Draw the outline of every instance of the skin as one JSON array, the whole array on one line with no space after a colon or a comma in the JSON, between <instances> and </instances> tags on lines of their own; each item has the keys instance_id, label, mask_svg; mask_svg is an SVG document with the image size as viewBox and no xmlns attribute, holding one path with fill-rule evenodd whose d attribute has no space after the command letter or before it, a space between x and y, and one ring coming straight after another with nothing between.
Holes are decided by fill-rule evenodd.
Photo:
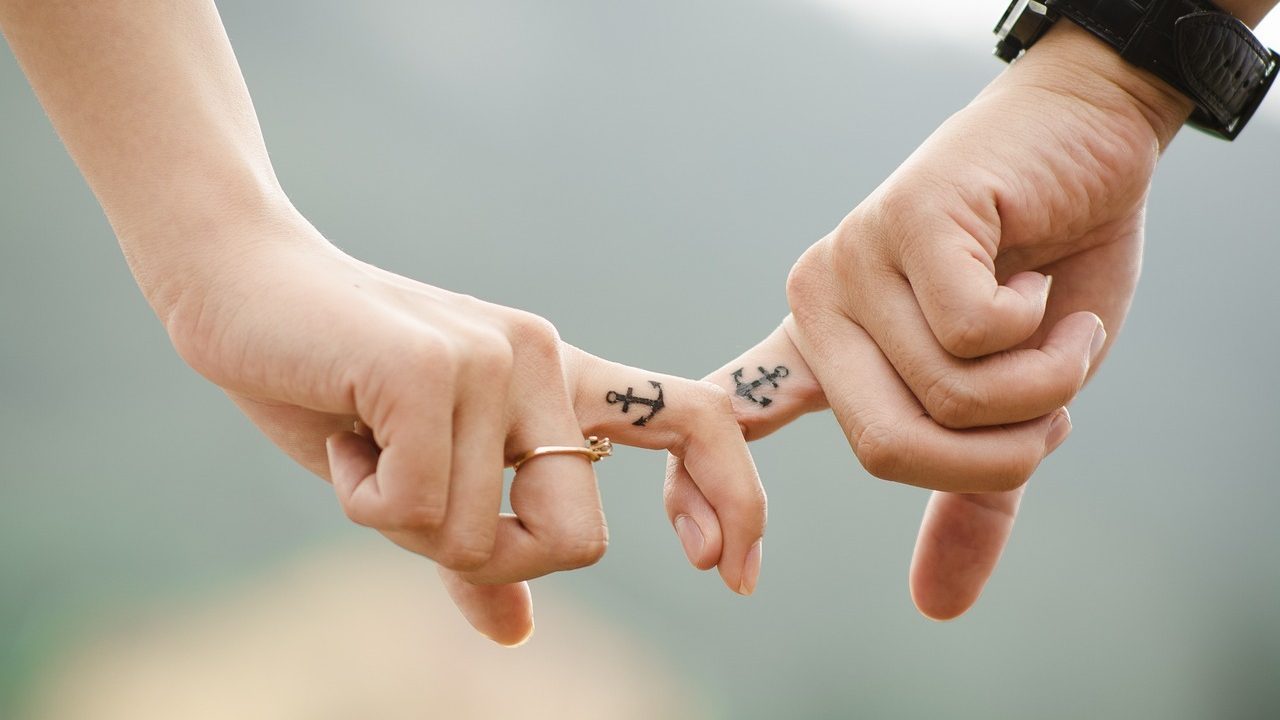
<instances>
[{"instance_id":1,"label":"skin","mask_svg":"<svg viewBox=\"0 0 1280 720\"><path fill-rule=\"evenodd\" d=\"M1104 359L1128 312L1140 272L1145 202L1157 161L1192 109L1190 102L1156 77L1125 63L1112 49L1069 22L1060 22L1022 58L944 124L878 189L799 259L788 280L791 315L769 338L706 378L732 392L732 370L782 364L791 370L767 408L737 397L733 399L748 438L770 433L804 412L830 407L863 466L880 478L934 489L918 537L910 575L911 596L922 613L934 619L953 619L974 604L998 562L1013 527L1025 483L1045 456L1062 444L1072 428L1066 407ZM678 461L669 462L668 495L697 498L697 490ZM1260 20L1274 2L1236 2L1227 6L1251 24Z\"/></svg>"},{"instance_id":2,"label":"skin","mask_svg":"<svg viewBox=\"0 0 1280 720\"><path fill-rule=\"evenodd\" d=\"M533 630L528 578L594 563L607 547L607 532L591 466L578 457L541 457L521 471L510 496L515 515L499 516L503 466L536 445L576 445L588 433L673 453L665 496L669 516L693 565L718 569L729 588L748 595L758 582L766 511L764 494L744 443L804 413L830 405L863 465L880 477L938 489L925 516L912 573L914 598L927 616L952 617L973 603L1011 529L1022 482L1070 430L1065 408L1107 350L1103 326L1117 332L1136 284L1145 196L1155 161L1190 109L1185 100L1065 23L938 131L893 177L797 263L787 288L793 316L747 359L725 368L787 365L786 392L766 408L734 394L722 371L703 384L611 364L563 343L544 319L399 277L344 255L294 210L274 175L251 102L216 10L210 0L0 0L0 27L59 132L107 214L139 285L186 362L223 389L264 433L298 462L330 481L350 518L441 564L445 585L472 625L501 644L519 643ZM608 391L663 382L668 407L643 429L603 399ZM1238 2L1232 10L1261 17L1271 4Z\"/></svg>"},{"instance_id":3,"label":"skin","mask_svg":"<svg viewBox=\"0 0 1280 720\"><path fill-rule=\"evenodd\" d=\"M765 495L726 394L716 386L609 363L562 342L550 322L527 313L429 286L362 263L337 249L292 208L271 167L253 107L216 9L209 0L0 1L0 26L66 145L106 212L137 281L184 361L223 390L268 438L303 466L331 482L348 517L439 563L446 587L474 627L501 644L518 644L533 631L532 605L526 579L596 563L607 547L607 530L592 465L581 456L541 456L521 468L509 494L514 514L500 516L504 467L535 446L581 446L586 435L608 436L618 443L669 450L684 459L717 514L716 542L699 555L700 567L716 566L732 591L750 595L757 583L766 515ZM651 387L651 380L663 384L666 406L643 427L605 398L610 391Z\"/></svg>"}]
</instances>

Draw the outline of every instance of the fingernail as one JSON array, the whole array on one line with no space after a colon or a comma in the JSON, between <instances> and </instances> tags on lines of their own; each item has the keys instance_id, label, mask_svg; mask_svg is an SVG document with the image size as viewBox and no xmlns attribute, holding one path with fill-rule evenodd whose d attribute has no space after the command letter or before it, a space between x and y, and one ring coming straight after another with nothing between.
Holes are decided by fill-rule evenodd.
<instances>
[{"instance_id":1,"label":"fingernail","mask_svg":"<svg viewBox=\"0 0 1280 720\"><path fill-rule=\"evenodd\" d=\"M739 593L745 596L751 595L755 590L761 568L762 558L762 539L756 541L747 554L744 564Z\"/></svg>"},{"instance_id":2,"label":"fingernail","mask_svg":"<svg viewBox=\"0 0 1280 720\"><path fill-rule=\"evenodd\" d=\"M1090 358L1091 362L1097 359L1105 343L1107 336L1106 330L1101 322L1099 322L1092 337L1090 351Z\"/></svg>"},{"instance_id":3,"label":"fingernail","mask_svg":"<svg viewBox=\"0 0 1280 720\"><path fill-rule=\"evenodd\" d=\"M1059 411L1052 421L1046 439L1046 447L1045 454L1046 456L1054 451L1065 441L1071 430L1072 426L1069 414L1065 408Z\"/></svg>"},{"instance_id":4,"label":"fingernail","mask_svg":"<svg viewBox=\"0 0 1280 720\"><path fill-rule=\"evenodd\" d=\"M1053 275L1046 275L1045 289L1044 292L1046 299L1050 292L1052 286L1053 280Z\"/></svg>"},{"instance_id":5,"label":"fingernail","mask_svg":"<svg viewBox=\"0 0 1280 720\"><path fill-rule=\"evenodd\" d=\"M681 515L676 518L674 526L688 560L696 566L705 543L704 536L696 522L689 515Z\"/></svg>"}]
</instances>

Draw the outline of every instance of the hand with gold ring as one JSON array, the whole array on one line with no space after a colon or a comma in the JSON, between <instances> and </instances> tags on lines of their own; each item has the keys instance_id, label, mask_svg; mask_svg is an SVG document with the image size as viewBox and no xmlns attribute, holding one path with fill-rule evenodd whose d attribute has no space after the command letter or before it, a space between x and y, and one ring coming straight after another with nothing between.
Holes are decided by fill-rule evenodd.
<instances>
[{"instance_id":1,"label":"hand with gold ring","mask_svg":"<svg viewBox=\"0 0 1280 720\"><path fill-rule=\"evenodd\" d=\"M593 463L612 455L612 444L609 438L599 438L595 436L588 436L584 445L578 446L540 446L525 453L513 461L512 468L517 474L525 463L538 457L556 454L578 455L586 458Z\"/></svg>"},{"instance_id":2,"label":"hand with gold ring","mask_svg":"<svg viewBox=\"0 0 1280 720\"><path fill-rule=\"evenodd\" d=\"M182 358L224 390L269 438L305 467L330 480L348 517L439 563L451 595L474 626L499 643L517 644L532 630L532 609L526 579L594 564L606 550L608 534L591 461L602 454L583 445L589 435L639 447L670 450L685 458L709 509L687 514L676 526L690 559L698 568L718 567L725 583L736 592L751 593L757 580L766 509L764 493L725 392L716 386L609 363L561 342L553 325L533 315L425 285L362 263L337 250L299 217L284 213L242 232L247 241L211 244L203 261L185 274L182 294L157 293L159 311ZM504 469L523 459L509 498L514 514L502 515ZM570 451L537 451L555 445Z\"/></svg>"}]
</instances>

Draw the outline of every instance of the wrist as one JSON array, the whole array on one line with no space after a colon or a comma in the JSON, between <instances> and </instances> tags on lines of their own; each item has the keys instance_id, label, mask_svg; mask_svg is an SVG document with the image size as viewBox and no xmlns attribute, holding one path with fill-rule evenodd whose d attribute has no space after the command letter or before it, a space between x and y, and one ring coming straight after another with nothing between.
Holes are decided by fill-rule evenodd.
<instances>
[{"instance_id":1,"label":"wrist","mask_svg":"<svg viewBox=\"0 0 1280 720\"><path fill-rule=\"evenodd\" d=\"M200 305L204 297L214 290L231 285L249 274L264 250L288 246L331 248L327 240L279 193L259 193L248 190L236 191L224 187L218 197L162 211L165 223L147 222L117 228L117 235L129 266L141 291L159 318L167 324L181 306Z\"/></svg>"},{"instance_id":2,"label":"wrist","mask_svg":"<svg viewBox=\"0 0 1280 720\"><path fill-rule=\"evenodd\" d=\"M1161 150L1168 145L1194 108L1192 101L1155 75L1127 62L1112 48L1072 22L1060 21L998 81L1034 87L1077 100L1101 111L1122 122L1131 123L1149 131Z\"/></svg>"}]
</instances>

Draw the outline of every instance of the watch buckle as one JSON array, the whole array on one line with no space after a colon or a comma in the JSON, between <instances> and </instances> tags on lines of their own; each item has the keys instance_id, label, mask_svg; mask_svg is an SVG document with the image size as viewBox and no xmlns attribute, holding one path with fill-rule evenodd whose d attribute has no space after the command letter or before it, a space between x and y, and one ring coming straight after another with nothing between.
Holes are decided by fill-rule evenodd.
<instances>
[{"instance_id":1,"label":"watch buckle","mask_svg":"<svg viewBox=\"0 0 1280 720\"><path fill-rule=\"evenodd\" d=\"M1045 32L1056 18L1045 3L1038 0L1017 0L1009 5L993 32L999 37L993 54L1006 62L1011 62L1016 59Z\"/></svg>"}]
</instances>

